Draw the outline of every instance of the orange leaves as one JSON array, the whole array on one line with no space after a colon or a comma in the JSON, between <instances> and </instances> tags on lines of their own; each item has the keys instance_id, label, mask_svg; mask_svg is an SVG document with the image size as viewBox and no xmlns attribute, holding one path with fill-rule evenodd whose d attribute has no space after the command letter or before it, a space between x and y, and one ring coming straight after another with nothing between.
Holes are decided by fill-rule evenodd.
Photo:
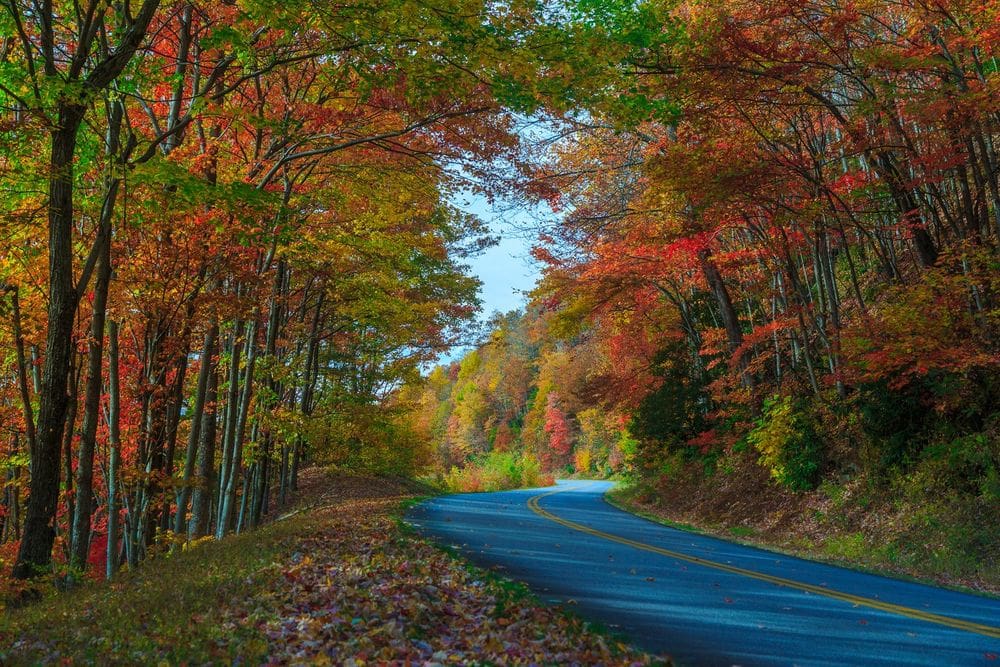
<instances>
[{"instance_id":1,"label":"orange leaves","mask_svg":"<svg viewBox=\"0 0 1000 667\"><path fill-rule=\"evenodd\" d=\"M997 318L995 308L984 309L984 295L995 289L997 279L988 268L991 262L977 253L962 257L948 256L942 257L941 266L930 271L916 284L891 290L873 312L869 328L854 327L844 335L844 349L853 361L851 368L858 380L869 382L885 379L898 388L935 371L964 374L975 368L996 368L1000 358L989 342L989 323Z\"/></svg>"},{"instance_id":2,"label":"orange leaves","mask_svg":"<svg viewBox=\"0 0 1000 667\"><path fill-rule=\"evenodd\" d=\"M284 575L263 600L257 598L252 604L276 609L276 613L261 625L268 641L269 663L351 664L356 661L384 664L483 664L560 664L579 663L617 665L647 664L651 657L616 646L610 647L604 639L586 630L582 623L551 608L540 606L477 574L421 539L400 535L382 509L373 506L364 514L335 515L325 522L319 533L301 540L291 560L277 565Z\"/></svg>"}]
</instances>

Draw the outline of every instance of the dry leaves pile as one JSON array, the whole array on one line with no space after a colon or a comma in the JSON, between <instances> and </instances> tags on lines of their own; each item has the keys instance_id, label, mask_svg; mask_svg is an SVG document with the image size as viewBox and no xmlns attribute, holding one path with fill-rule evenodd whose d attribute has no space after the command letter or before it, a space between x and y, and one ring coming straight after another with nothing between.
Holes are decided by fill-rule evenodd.
<instances>
[{"instance_id":1,"label":"dry leaves pile","mask_svg":"<svg viewBox=\"0 0 1000 667\"><path fill-rule=\"evenodd\" d=\"M304 539L283 568L282 584L269 593L279 618L264 623L271 664L300 663L350 665L375 664L423 665L468 664L586 664L627 665L652 663L653 658L588 630L582 622L539 604L516 589L482 577L423 540L400 531L388 513L388 502L354 502L325 510L331 515L322 530Z\"/></svg>"},{"instance_id":2,"label":"dry leaves pile","mask_svg":"<svg viewBox=\"0 0 1000 667\"><path fill-rule=\"evenodd\" d=\"M303 490L297 507L263 529L148 561L134 573L123 573L112 585L94 580L78 590L57 594L16 613L0 614L0 664L120 664L211 665L219 664L408 665L618 665L651 664L655 659L590 630L581 621L539 603L519 587L471 568L396 524L396 507L419 490L403 480L335 475L314 471L303 474Z\"/></svg>"}]
</instances>

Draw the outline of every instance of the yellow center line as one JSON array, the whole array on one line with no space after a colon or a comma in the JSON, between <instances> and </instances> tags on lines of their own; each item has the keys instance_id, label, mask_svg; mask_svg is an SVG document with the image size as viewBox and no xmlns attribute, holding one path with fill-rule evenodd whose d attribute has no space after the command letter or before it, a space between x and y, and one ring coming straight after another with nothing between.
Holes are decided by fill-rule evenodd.
<instances>
[{"instance_id":1,"label":"yellow center line","mask_svg":"<svg viewBox=\"0 0 1000 667\"><path fill-rule=\"evenodd\" d=\"M1000 638L1000 628L923 611L913 608L833 590L823 587L750 570L662 548L595 529L579 523L562 518L540 507L539 501L543 498L571 489L552 490L535 496L527 500L527 506L537 515L573 530L638 549L686 562L771 583L777 585L907 617L925 621L994 638Z\"/></svg>"}]
</instances>

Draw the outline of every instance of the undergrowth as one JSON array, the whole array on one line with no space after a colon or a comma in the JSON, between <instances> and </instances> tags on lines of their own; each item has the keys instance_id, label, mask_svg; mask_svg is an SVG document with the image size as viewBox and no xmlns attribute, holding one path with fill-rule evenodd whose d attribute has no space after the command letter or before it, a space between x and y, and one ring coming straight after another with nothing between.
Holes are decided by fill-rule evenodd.
<instances>
[{"instance_id":1,"label":"undergrowth","mask_svg":"<svg viewBox=\"0 0 1000 667\"><path fill-rule=\"evenodd\" d=\"M527 453L519 453L492 451L480 458L472 461L461 468L453 467L441 480L442 487L451 492L488 492L522 488L527 488L551 485L554 481L551 475L543 473L538 459Z\"/></svg>"}]
</instances>

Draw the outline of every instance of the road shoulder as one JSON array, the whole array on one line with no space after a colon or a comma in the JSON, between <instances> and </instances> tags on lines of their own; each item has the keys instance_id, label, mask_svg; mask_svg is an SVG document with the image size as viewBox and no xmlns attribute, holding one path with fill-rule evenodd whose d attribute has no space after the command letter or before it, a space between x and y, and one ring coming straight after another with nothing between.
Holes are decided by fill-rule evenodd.
<instances>
[{"instance_id":1,"label":"road shoulder","mask_svg":"<svg viewBox=\"0 0 1000 667\"><path fill-rule=\"evenodd\" d=\"M839 567L854 571L976 595L993 599L1000 599L1000 589L982 581L974 585L967 585L946 577L936 577L895 567L888 563L832 554L817 547L793 542L781 536L755 531L747 527L702 523L693 523L690 515L679 516L668 508L655 503L643 502L635 488L617 485L604 494L603 499L610 506L633 515L660 525L778 554Z\"/></svg>"},{"instance_id":2,"label":"road shoulder","mask_svg":"<svg viewBox=\"0 0 1000 667\"><path fill-rule=\"evenodd\" d=\"M256 532L207 543L155 561L108 584L94 581L71 593L54 594L37 605L5 614L0 626L0 660L4 664L113 661L153 664L238 662L280 664L600 664L615 665L656 664L655 658L618 642L558 608L545 606L518 586L473 567L401 525L402 508L420 492L396 480L330 476L319 496L304 499L299 509Z\"/></svg>"}]
</instances>

